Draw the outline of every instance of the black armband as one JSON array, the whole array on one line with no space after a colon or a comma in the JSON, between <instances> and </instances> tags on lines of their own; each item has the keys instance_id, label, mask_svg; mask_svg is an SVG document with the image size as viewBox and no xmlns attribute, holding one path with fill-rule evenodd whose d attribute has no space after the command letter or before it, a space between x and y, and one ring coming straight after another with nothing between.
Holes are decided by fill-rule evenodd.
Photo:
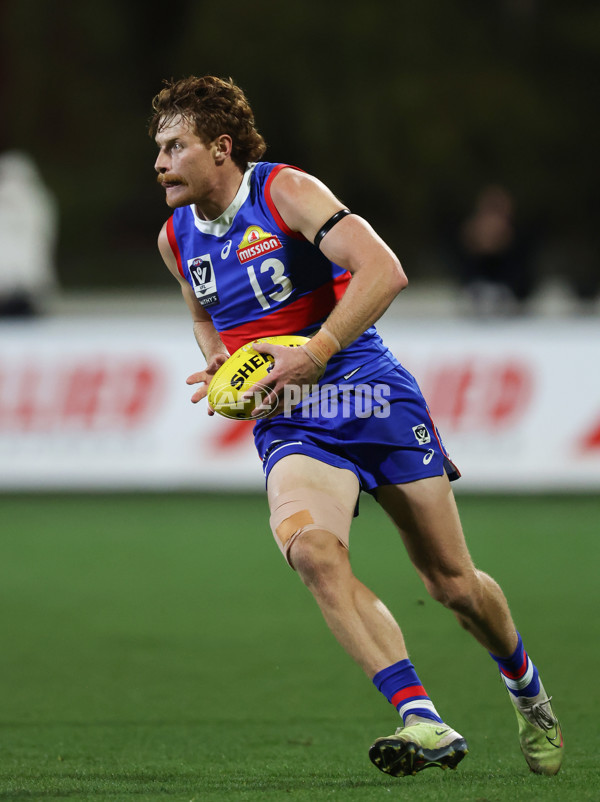
<instances>
[{"instance_id":1,"label":"black armband","mask_svg":"<svg viewBox=\"0 0 600 802\"><path fill-rule=\"evenodd\" d=\"M317 233L314 239L314 246L319 247L320 243L323 238L331 229L340 220L347 215L351 214L350 210L346 209L342 209L332 215Z\"/></svg>"}]
</instances>

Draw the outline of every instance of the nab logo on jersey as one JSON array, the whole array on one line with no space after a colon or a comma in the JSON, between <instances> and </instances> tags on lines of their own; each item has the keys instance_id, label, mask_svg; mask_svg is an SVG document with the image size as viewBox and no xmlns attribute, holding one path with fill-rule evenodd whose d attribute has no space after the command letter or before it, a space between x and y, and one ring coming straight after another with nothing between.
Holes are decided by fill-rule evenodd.
<instances>
[{"instance_id":1,"label":"nab logo on jersey","mask_svg":"<svg viewBox=\"0 0 600 802\"><path fill-rule=\"evenodd\" d=\"M218 296L214 271L209 254L188 260L188 268L196 296L203 307L209 306L218 302Z\"/></svg>"}]
</instances>

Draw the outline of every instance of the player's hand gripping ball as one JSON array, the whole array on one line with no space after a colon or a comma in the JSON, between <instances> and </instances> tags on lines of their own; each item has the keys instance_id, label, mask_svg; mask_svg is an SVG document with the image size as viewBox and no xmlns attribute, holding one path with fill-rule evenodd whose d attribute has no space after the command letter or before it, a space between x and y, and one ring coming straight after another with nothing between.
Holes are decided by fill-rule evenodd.
<instances>
[{"instance_id":1,"label":"player's hand gripping ball","mask_svg":"<svg viewBox=\"0 0 600 802\"><path fill-rule=\"evenodd\" d=\"M299 346L309 342L309 338L296 335L280 335L260 338L243 346L233 353L217 371L210 382L207 395L208 402L215 412L225 417L236 419L249 420L254 409L259 406L269 391L267 384L270 372L274 364L274 359L271 355L259 353L252 347L254 342L265 342L285 346ZM252 396L245 400L239 398L254 385L258 385ZM263 417L269 414L269 410L265 410Z\"/></svg>"}]
</instances>

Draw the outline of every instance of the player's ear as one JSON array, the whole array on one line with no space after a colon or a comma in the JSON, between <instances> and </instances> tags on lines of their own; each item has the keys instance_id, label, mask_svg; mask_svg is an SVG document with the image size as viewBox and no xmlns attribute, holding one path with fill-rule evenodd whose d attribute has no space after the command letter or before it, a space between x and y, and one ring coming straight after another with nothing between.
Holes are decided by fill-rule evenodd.
<instances>
[{"instance_id":1,"label":"player's ear","mask_svg":"<svg viewBox=\"0 0 600 802\"><path fill-rule=\"evenodd\" d=\"M222 134L215 138L211 144L212 145L213 153L216 163L222 163L227 158L231 156L232 146L232 138L227 134Z\"/></svg>"}]
</instances>

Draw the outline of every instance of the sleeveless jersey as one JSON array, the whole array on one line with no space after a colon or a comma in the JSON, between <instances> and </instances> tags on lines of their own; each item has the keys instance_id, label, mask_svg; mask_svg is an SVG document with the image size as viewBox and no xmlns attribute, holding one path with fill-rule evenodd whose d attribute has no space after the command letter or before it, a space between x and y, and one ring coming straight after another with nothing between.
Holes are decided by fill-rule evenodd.
<instances>
[{"instance_id":1,"label":"sleeveless jersey","mask_svg":"<svg viewBox=\"0 0 600 802\"><path fill-rule=\"evenodd\" d=\"M299 233L291 231L279 214L271 198L270 186L278 171L290 165L259 162L248 166L234 201L217 220L207 221L198 217L193 206L177 208L167 223L167 235L181 275L188 281L230 353L253 339L273 335L293 334L310 335L320 327L344 293L350 279L348 271L330 261ZM374 326L330 360L321 382L338 382L353 372L353 381L362 381L389 370L399 363L382 342Z\"/></svg>"}]
</instances>

